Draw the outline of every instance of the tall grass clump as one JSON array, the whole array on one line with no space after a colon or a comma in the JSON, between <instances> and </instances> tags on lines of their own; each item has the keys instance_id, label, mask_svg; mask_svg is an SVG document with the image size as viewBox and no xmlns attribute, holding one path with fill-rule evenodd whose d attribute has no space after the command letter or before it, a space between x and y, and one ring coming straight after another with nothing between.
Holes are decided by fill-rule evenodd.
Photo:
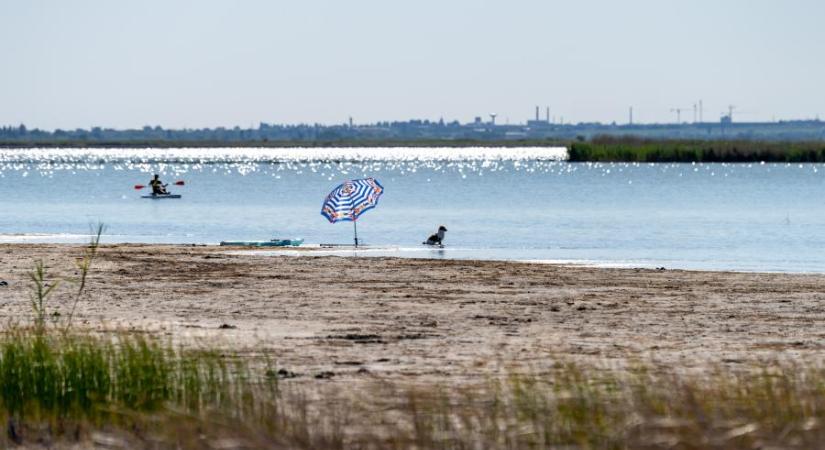
<instances>
[{"instance_id":1,"label":"tall grass clump","mask_svg":"<svg viewBox=\"0 0 825 450\"><path fill-rule=\"evenodd\" d=\"M0 407L13 418L50 419L74 418L97 419L109 416L112 411L127 409L131 411L156 411L169 401L186 404L188 410L197 411L228 379L227 367L220 358L182 355L156 341L139 336L120 335L112 340L85 336L16 332L0 340ZM210 377L202 376L207 373L214 374Z\"/></svg>"},{"instance_id":2,"label":"tall grass clump","mask_svg":"<svg viewBox=\"0 0 825 450\"><path fill-rule=\"evenodd\" d=\"M32 284L32 291L30 295L31 306L34 315L33 324L38 333L45 333L47 325L61 326L64 332L70 331L78 303L83 299L86 293L88 278L91 272L93 263L97 256L100 245L101 236L105 228L103 223L94 228L89 244L85 247L82 257L75 261L76 276L49 279L46 266L42 260L36 261L29 277ZM52 299L61 285L69 285L74 288L68 293L61 296L57 299L57 305L52 305ZM69 309L64 317L60 310L61 306Z\"/></svg>"},{"instance_id":3,"label":"tall grass clump","mask_svg":"<svg viewBox=\"0 0 825 450\"><path fill-rule=\"evenodd\" d=\"M154 338L141 335L119 334L107 337L84 334L16 330L0 338L0 416L8 417L10 426L16 423L17 432L25 424L47 424L54 430L81 426L92 427L121 427L127 430L149 422L153 415L196 417L203 419L217 412L228 421L264 416L264 410L272 405L274 391L277 387L277 380L267 374L259 363L254 371L249 364L228 356L206 351L186 351ZM252 391L258 398L250 399Z\"/></svg>"},{"instance_id":4,"label":"tall grass clump","mask_svg":"<svg viewBox=\"0 0 825 450\"><path fill-rule=\"evenodd\" d=\"M89 278L100 248L100 241L104 228L102 224L94 228L90 241L76 261L73 276L51 277L43 260L36 261L29 275L31 283L30 302L33 314L31 324L9 325L0 336L0 415L9 418L10 435L19 437L19 424L88 424L97 425L141 421L145 414L174 411L188 416L229 406L228 419L260 414L258 407L267 404L250 401L251 386L259 393L270 392L276 385L276 378L257 372L253 374L247 362L209 350L186 351L148 335L120 333L98 334L73 328L73 321L79 302L85 299ZM125 416L133 419L123 422Z\"/></svg>"}]
</instances>

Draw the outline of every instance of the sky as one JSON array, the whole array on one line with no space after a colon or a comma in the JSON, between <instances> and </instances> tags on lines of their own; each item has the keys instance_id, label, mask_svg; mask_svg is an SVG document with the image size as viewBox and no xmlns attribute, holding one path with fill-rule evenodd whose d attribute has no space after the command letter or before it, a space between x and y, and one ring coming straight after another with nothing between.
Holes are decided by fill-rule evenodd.
<instances>
[{"instance_id":1,"label":"sky","mask_svg":"<svg viewBox=\"0 0 825 450\"><path fill-rule=\"evenodd\" d=\"M500 1L470 0L303 0L299 1L263 0L132 0L0 0L0 125L23 124L44 129L104 127L129 128L158 125L168 128L256 126L260 123L345 123L350 116L357 123L418 118L467 121L496 112L498 123L522 123L534 115L535 105L550 106L555 121L574 122L594 121L626 123L632 105L636 122L675 122L674 108L684 108L682 120L693 120L693 105L703 100L705 121L717 121L729 105L735 105L734 120L764 121L825 116L825 60L823 56L825 3L820 0L624 0L522 0Z\"/></svg>"}]
</instances>

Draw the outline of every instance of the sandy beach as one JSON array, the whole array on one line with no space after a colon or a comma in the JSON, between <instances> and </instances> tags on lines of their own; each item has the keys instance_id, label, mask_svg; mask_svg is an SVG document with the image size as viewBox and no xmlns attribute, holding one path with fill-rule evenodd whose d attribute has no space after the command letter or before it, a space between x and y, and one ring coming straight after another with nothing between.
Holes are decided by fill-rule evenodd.
<instances>
[{"instance_id":1,"label":"sandy beach","mask_svg":"<svg viewBox=\"0 0 825 450\"><path fill-rule=\"evenodd\" d=\"M605 269L508 262L290 256L229 255L225 248L198 246L104 245L91 276L89 294L78 306L77 325L93 329L147 331L190 345L218 345L250 357L265 355L304 380L329 371L339 378L377 376L417 379L471 380L521 368L540 370L561 359L619 368L637 361L691 369L720 364L735 366L758 361L815 359L825 356L825 316L820 305L825 298L825 276L627 269ZM0 320L18 322L31 317L28 274L35 260L43 259L53 275L69 276L82 247L69 245L0 245L0 278L9 284L1 288Z\"/></svg>"}]
</instances>

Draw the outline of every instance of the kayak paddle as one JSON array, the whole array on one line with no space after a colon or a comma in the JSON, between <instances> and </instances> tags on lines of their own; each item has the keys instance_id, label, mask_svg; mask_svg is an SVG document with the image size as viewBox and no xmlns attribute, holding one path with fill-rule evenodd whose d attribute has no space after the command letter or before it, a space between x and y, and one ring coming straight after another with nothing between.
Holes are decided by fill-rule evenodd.
<instances>
[{"instance_id":1,"label":"kayak paddle","mask_svg":"<svg viewBox=\"0 0 825 450\"><path fill-rule=\"evenodd\" d=\"M185 182L183 180L179 180L175 182L174 185L180 186L184 186L185 184ZM138 184L134 186L134 189L138 190L142 189L146 187L145 185Z\"/></svg>"}]
</instances>

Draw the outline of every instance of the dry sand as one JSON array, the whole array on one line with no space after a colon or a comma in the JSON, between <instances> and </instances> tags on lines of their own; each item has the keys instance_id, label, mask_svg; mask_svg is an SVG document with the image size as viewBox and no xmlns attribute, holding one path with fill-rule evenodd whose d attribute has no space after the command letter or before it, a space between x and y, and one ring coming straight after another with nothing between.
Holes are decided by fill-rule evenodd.
<instances>
[{"instance_id":1,"label":"dry sand","mask_svg":"<svg viewBox=\"0 0 825 450\"><path fill-rule=\"evenodd\" d=\"M149 331L192 345L219 345L250 356L266 354L280 366L309 379L327 370L339 377L383 376L417 380L427 379L472 380L520 367L538 370L562 359L620 367L638 361L696 369L715 364L737 365L761 360L790 359L820 360L825 354L825 276L590 268L507 262L364 258L233 255L218 247L115 245L103 247L91 278L89 294L78 306L78 323L81 327ZM31 316L28 274L35 260L43 259L55 274L69 275L83 248L69 245L0 245L0 278L10 284L0 288L0 320L23 321Z\"/></svg>"}]
</instances>

